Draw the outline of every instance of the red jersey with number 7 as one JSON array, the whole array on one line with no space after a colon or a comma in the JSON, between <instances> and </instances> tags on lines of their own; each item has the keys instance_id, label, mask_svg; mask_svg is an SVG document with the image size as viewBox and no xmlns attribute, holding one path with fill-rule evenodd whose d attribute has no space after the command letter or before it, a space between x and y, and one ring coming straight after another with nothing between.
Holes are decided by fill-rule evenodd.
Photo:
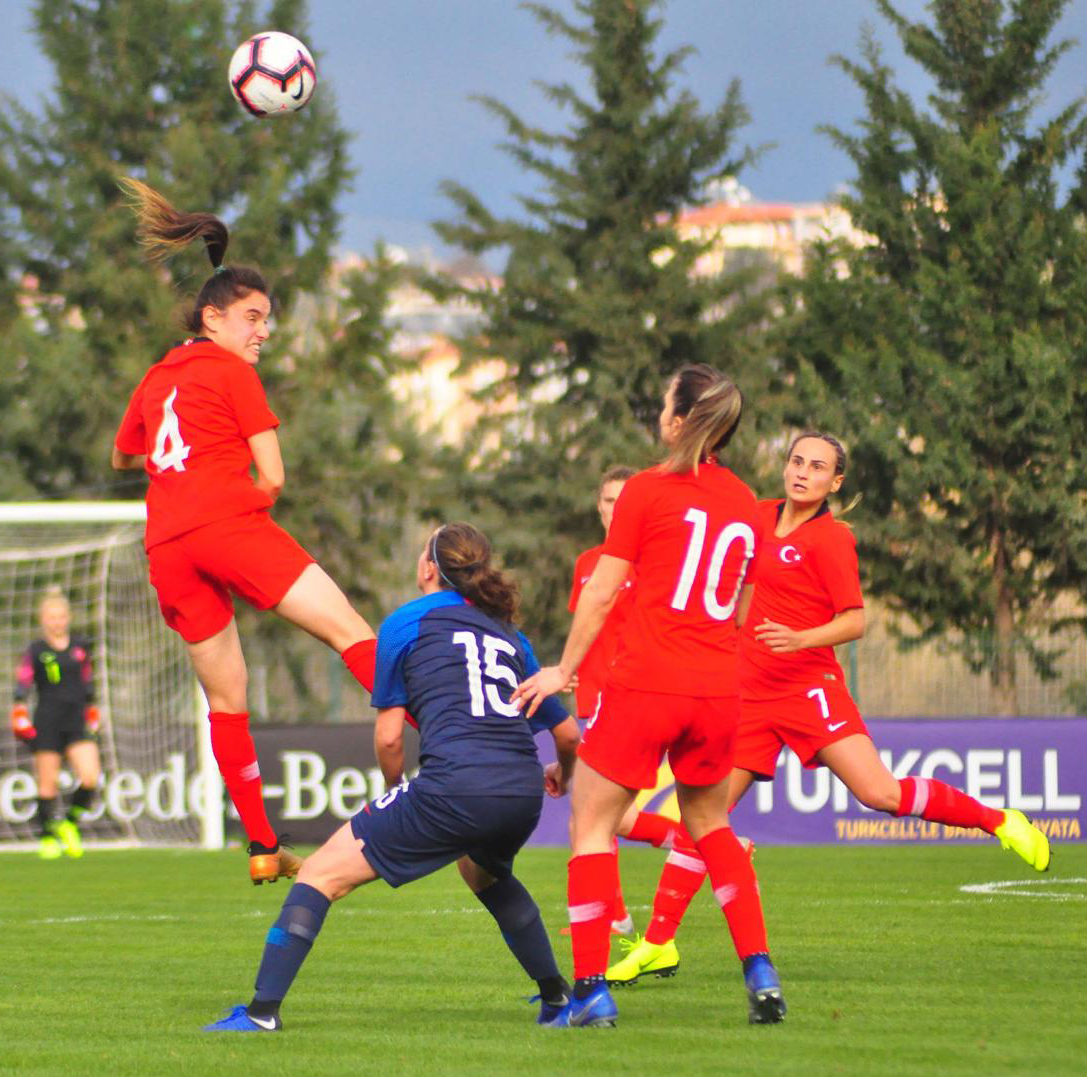
<instances>
[{"instance_id":1,"label":"red jersey with number 7","mask_svg":"<svg viewBox=\"0 0 1087 1077\"><path fill-rule=\"evenodd\" d=\"M700 465L699 472L671 473L654 468L628 479L616 504L612 523L602 553L632 562L637 581L631 610L621 630L619 650L607 682L641 690L697 697L717 697L738 695L736 608L757 546L757 501L751 490L728 469L708 461Z\"/></svg>"},{"instance_id":2,"label":"red jersey with number 7","mask_svg":"<svg viewBox=\"0 0 1087 1077\"><path fill-rule=\"evenodd\" d=\"M133 394L115 440L118 451L130 455L147 454L146 469L151 479L147 495L147 522L145 543L148 548L209 523L272 507L273 499L255 486L251 473L252 455L247 438L280 425L269 406L255 367L206 338L197 338L173 349L148 371Z\"/></svg>"},{"instance_id":3,"label":"red jersey with number 7","mask_svg":"<svg viewBox=\"0 0 1087 1077\"><path fill-rule=\"evenodd\" d=\"M825 680L845 684L833 647L808 648L788 653L776 653L755 637L754 629L766 619L799 630L822 626L847 609L863 607L855 539L849 528L836 520L827 507L782 538L774 534L784 502L778 499L760 502L760 538L762 544L752 604L741 634L740 662L741 696L745 699L778 699L795 693L798 688L816 687Z\"/></svg>"}]
</instances>

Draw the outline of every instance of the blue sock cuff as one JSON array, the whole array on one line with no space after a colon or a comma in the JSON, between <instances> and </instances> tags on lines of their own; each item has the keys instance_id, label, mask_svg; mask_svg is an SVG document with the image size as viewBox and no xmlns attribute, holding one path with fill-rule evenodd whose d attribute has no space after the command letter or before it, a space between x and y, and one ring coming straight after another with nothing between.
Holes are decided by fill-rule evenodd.
<instances>
[{"instance_id":1,"label":"blue sock cuff","mask_svg":"<svg viewBox=\"0 0 1087 1077\"><path fill-rule=\"evenodd\" d=\"M284 909L289 906L296 905L307 909L323 920L332 902L317 889L307 884L295 882L284 901Z\"/></svg>"}]
</instances>

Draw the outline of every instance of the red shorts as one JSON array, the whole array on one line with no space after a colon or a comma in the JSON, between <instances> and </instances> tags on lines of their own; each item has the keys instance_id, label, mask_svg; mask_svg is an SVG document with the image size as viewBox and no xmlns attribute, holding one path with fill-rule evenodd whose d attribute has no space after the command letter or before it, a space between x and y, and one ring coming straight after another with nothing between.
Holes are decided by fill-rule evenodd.
<instances>
[{"instance_id":1,"label":"red shorts","mask_svg":"<svg viewBox=\"0 0 1087 1077\"><path fill-rule=\"evenodd\" d=\"M794 695L772 700L742 700L741 721L735 744L734 765L763 778L772 778L780 751L787 745L794 751L805 767L812 768L819 766L816 757L819 751L837 741L856 734L869 735L856 705L844 684L836 680L821 682L807 689L799 689Z\"/></svg>"},{"instance_id":2,"label":"red shorts","mask_svg":"<svg viewBox=\"0 0 1087 1077\"><path fill-rule=\"evenodd\" d=\"M579 757L604 777L622 786L635 789L653 788L657 781L658 770L666 753L676 780L691 786L710 786L724 779L731 769L733 744L739 717L739 697L692 697L631 689L608 682L603 691L595 714L588 724L578 750Z\"/></svg>"},{"instance_id":3,"label":"red shorts","mask_svg":"<svg viewBox=\"0 0 1087 1077\"><path fill-rule=\"evenodd\" d=\"M234 614L231 592L261 611L277 605L313 559L285 530L273 522L265 510L205 525L149 549L150 581L155 588L164 620L190 644L212 637L227 626Z\"/></svg>"}]
</instances>

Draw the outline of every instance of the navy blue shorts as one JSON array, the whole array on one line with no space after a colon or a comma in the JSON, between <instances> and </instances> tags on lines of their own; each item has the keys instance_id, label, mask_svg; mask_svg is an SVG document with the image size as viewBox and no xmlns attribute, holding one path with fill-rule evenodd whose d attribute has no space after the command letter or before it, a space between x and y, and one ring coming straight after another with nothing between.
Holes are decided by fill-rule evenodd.
<instances>
[{"instance_id":1,"label":"navy blue shorts","mask_svg":"<svg viewBox=\"0 0 1087 1077\"><path fill-rule=\"evenodd\" d=\"M410 784L393 789L366 805L351 821L353 835L364 842L364 856L378 874L394 888L425 876L467 855L497 879L511 875L514 858L536 828L542 807L542 794L519 797L440 795L414 789Z\"/></svg>"}]
</instances>

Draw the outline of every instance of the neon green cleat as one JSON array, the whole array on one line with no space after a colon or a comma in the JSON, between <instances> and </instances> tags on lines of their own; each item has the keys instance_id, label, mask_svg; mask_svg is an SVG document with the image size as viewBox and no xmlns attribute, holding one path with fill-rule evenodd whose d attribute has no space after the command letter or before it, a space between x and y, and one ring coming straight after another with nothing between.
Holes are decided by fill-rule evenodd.
<instances>
[{"instance_id":1,"label":"neon green cleat","mask_svg":"<svg viewBox=\"0 0 1087 1077\"><path fill-rule=\"evenodd\" d=\"M995 833L1004 849L1012 849L1028 864L1041 873L1049 869L1051 856L1048 838L1019 811L1012 809L1004 811L1004 823L996 828Z\"/></svg>"},{"instance_id":2,"label":"neon green cleat","mask_svg":"<svg viewBox=\"0 0 1087 1077\"><path fill-rule=\"evenodd\" d=\"M63 850L60 842L53 835L49 834L42 837L39 844L39 857L44 860L54 860L60 858L63 854Z\"/></svg>"},{"instance_id":3,"label":"neon green cleat","mask_svg":"<svg viewBox=\"0 0 1087 1077\"><path fill-rule=\"evenodd\" d=\"M632 940L619 939L619 946L627 952L619 961L606 970L606 982L612 986L626 986L636 983L639 977L651 975L661 978L674 976L678 970L679 956L674 940L661 944L653 944L641 937L636 937Z\"/></svg>"},{"instance_id":4,"label":"neon green cleat","mask_svg":"<svg viewBox=\"0 0 1087 1077\"><path fill-rule=\"evenodd\" d=\"M67 855L72 858L80 858L83 854L83 848L79 829L72 821L65 819L56 824L54 829L56 836Z\"/></svg>"}]
</instances>

